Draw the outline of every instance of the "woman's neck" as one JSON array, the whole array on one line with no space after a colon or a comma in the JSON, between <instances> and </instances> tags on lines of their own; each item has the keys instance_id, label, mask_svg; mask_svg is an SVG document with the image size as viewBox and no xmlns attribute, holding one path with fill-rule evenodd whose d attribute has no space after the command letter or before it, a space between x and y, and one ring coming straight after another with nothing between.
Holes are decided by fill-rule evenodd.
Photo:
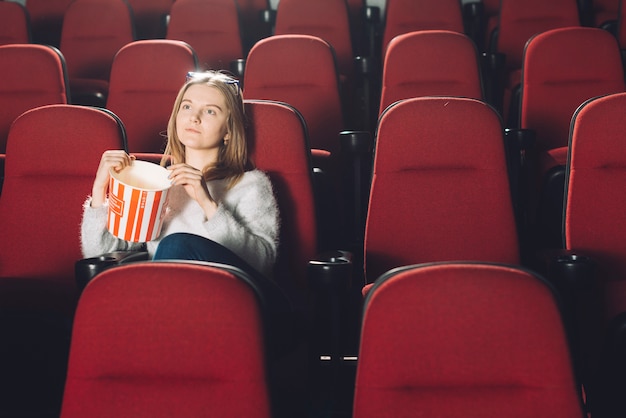
<instances>
[{"instance_id":1,"label":"woman's neck","mask_svg":"<svg viewBox=\"0 0 626 418\"><path fill-rule=\"evenodd\" d=\"M186 149L185 156L185 163L199 170L203 170L204 168L217 162L218 150L202 150L202 151L190 149Z\"/></svg>"}]
</instances>

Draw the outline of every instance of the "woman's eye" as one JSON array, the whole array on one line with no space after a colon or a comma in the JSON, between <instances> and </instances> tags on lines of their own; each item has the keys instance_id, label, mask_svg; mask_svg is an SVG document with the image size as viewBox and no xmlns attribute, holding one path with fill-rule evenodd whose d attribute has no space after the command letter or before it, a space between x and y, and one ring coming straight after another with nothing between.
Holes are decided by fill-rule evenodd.
<instances>
[{"instance_id":1,"label":"woman's eye","mask_svg":"<svg viewBox=\"0 0 626 418\"><path fill-rule=\"evenodd\" d=\"M215 110L211 109L206 109L205 113L209 115L213 115L215 114Z\"/></svg>"}]
</instances>

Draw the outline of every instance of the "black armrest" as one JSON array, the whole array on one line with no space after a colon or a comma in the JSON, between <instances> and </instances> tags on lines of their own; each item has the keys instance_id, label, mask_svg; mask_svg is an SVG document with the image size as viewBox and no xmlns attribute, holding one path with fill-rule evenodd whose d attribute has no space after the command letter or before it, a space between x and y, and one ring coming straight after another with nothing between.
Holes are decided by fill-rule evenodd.
<instances>
[{"instance_id":1,"label":"black armrest","mask_svg":"<svg viewBox=\"0 0 626 418\"><path fill-rule=\"evenodd\" d=\"M604 320L603 306L604 296L603 286L596 276L597 262L593 258L579 252L568 250L555 250L547 253L547 278L553 285L561 299L564 322L570 338L575 368L579 377L583 384L588 384L592 381L597 359L603 338Z\"/></svg>"},{"instance_id":2,"label":"black armrest","mask_svg":"<svg viewBox=\"0 0 626 418\"><path fill-rule=\"evenodd\" d=\"M503 99L506 55L502 53L490 51L481 53L481 68L484 82L485 82L485 97L488 103L489 103L502 114L504 108Z\"/></svg>"},{"instance_id":3,"label":"black armrest","mask_svg":"<svg viewBox=\"0 0 626 418\"><path fill-rule=\"evenodd\" d=\"M243 91L243 78L245 70L245 66L246 60L242 58L234 60L230 64L230 71L239 81L240 87Z\"/></svg>"},{"instance_id":4,"label":"black armrest","mask_svg":"<svg viewBox=\"0 0 626 418\"><path fill-rule=\"evenodd\" d=\"M308 273L308 282L312 290L325 292L329 291L333 292L346 290L350 287L353 267L352 261L354 255L348 251L337 250L327 252L320 254L313 260L309 260Z\"/></svg>"},{"instance_id":5,"label":"black armrest","mask_svg":"<svg viewBox=\"0 0 626 418\"><path fill-rule=\"evenodd\" d=\"M311 373L322 373L321 365L325 370L330 365L338 366L344 356L345 343L344 339L348 325L349 313L345 310L349 308L349 290L351 285L353 270L352 253L345 251L331 251L322 254L314 260L309 261L308 276L308 283L311 290L311 329L309 333Z\"/></svg>"},{"instance_id":6,"label":"black armrest","mask_svg":"<svg viewBox=\"0 0 626 418\"><path fill-rule=\"evenodd\" d=\"M366 131L342 131L340 135L342 167L343 197L346 213L345 225L347 225L348 239L350 243L350 249L361 254L364 230L370 187L370 183L372 172L374 142L371 133Z\"/></svg>"},{"instance_id":7,"label":"black armrest","mask_svg":"<svg viewBox=\"0 0 626 418\"><path fill-rule=\"evenodd\" d=\"M366 6L363 10L363 19L367 27L368 51L370 57L381 57L380 38L381 17L381 11L379 7L375 6Z\"/></svg>"},{"instance_id":8,"label":"black armrest","mask_svg":"<svg viewBox=\"0 0 626 418\"><path fill-rule=\"evenodd\" d=\"M149 254L145 251L118 251L104 254L97 257L87 258L79 260L75 263L75 278L77 286L80 292L84 289L89 282L98 274L107 269L121 264L136 261L142 261L149 260Z\"/></svg>"},{"instance_id":9,"label":"black armrest","mask_svg":"<svg viewBox=\"0 0 626 418\"><path fill-rule=\"evenodd\" d=\"M271 28L270 33L274 33L273 29L276 21L276 10L269 8L259 12L259 18L260 22L264 24L269 28Z\"/></svg>"},{"instance_id":10,"label":"black armrest","mask_svg":"<svg viewBox=\"0 0 626 418\"><path fill-rule=\"evenodd\" d=\"M533 149L536 136L536 131L528 129L505 129L504 134L505 148L509 177L512 198L518 223L518 230L522 233L527 230L529 198L530 188L533 187L531 174L533 171L528 165L527 155Z\"/></svg>"},{"instance_id":11,"label":"black armrest","mask_svg":"<svg viewBox=\"0 0 626 418\"><path fill-rule=\"evenodd\" d=\"M483 1L472 1L463 4L463 14L465 31L474 41L479 51L483 51L485 48L484 42L486 34L485 30L486 28L486 21Z\"/></svg>"},{"instance_id":12,"label":"black armrest","mask_svg":"<svg viewBox=\"0 0 626 418\"><path fill-rule=\"evenodd\" d=\"M595 278L596 262L593 258L571 250L556 250L548 253L547 276L559 292L567 299L571 299L574 293L587 293L597 283ZM583 294L584 297L588 296Z\"/></svg>"}]
</instances>

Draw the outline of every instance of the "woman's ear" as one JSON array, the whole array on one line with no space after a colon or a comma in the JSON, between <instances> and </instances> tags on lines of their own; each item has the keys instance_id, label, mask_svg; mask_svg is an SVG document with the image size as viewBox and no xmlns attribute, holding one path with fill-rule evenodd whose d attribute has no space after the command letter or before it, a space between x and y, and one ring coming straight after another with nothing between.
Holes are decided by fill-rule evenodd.
<instances>
[{"instance_id":1,"label":"woman's ear","mask_svg":"<svg viewBox=\"0 0 626 418\"><path fill-rule=\"evenodd\" d=\"M224 144L227 144L229 142L230 138L230 134L231 133L227 132L223 139Z\"/></svg>"}]
</instances>

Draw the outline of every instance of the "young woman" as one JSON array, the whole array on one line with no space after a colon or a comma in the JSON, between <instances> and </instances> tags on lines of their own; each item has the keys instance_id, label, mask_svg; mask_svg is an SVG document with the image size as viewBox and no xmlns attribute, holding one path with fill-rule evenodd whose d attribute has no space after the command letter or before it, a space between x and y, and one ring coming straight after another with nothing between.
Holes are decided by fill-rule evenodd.
<instances>
[{"instance_id":1,"label":"young woman","mask_svg":"<svg viewBox=\"0 0 626 418\"><path fill-rule=\"evenodd\" d=\"M280 292L270 279L277 254L279 231L279 212L269 178L263 172L251 168L247 156L243 99L237 80L219 72L191 73L177 96L167 129L168 140L162 164L169 159L172 163L169 167L172 186L169 192L169 202L160 237L145 244L154 260L176 259L218 262L239 267L251 276L268 293ZM81 232L83 257L93 257L107 252L140 248L143 244L123 241L109 233L106 226L108 208L107 193L111 169L118 171L131 164L135 158L120 150L110 150L103 154L98 168L91 195L85 203Z\"/></svg>"}]
</instances>

